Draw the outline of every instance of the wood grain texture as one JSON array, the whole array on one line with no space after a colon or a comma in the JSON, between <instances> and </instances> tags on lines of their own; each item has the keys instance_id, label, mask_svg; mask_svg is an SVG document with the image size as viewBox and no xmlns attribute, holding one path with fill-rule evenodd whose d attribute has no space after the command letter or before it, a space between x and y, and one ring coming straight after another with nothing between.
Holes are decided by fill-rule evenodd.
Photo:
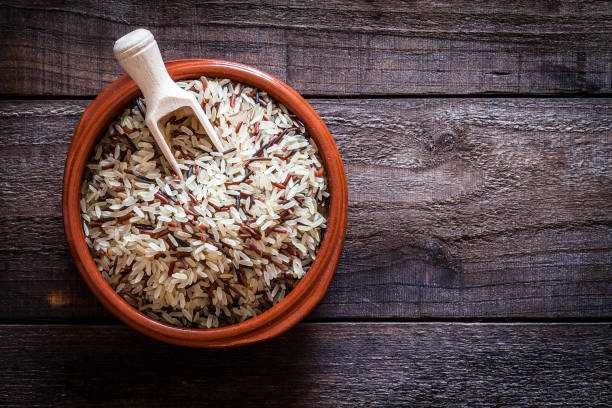
<instances>
[{"instance_id":1,"label":"wood grain texture","mask_svg":"<svg viewBox=\"0 0 612 408\"><path fill-rule=\"evenodd\" d=\"M415 2L381 1L356 2L328 1L315 7L309 2L254 1L245 3L209 2L205 4L192 0L173 2L112 1L54 2L36 0L26 1L0 1L0 95L95 95L123 72L112 56L112 41L135 28L145 25L153 31L166 59L189 58L213 58L231 60L251 65L277 76L302 93L310 95L362 95L504 93L511 94L608 93L612 91L612 4L607 1L576 2L572 1L536 2L522 0L477 2L463 1L446 4L421 0Z\"/></svg>"},{"instance_id":2,"label":"wood grain texture","mask_svg":"<svg viewBox=\"0 0 612 408\"><path fill-rule=\"evenodd\" d=\"M311 101L334 135L346 165L350 203L347 237L342 260L326 297L311 318L610 318L612 309L612 108L607 99L410 99L376 100L315 100ZM63 166L71 135L87 101L0 101L2 193L1 197L0 258L3 269L0 281L6 295L0 298L0 317L7 319L108 318L107 314L88 291L72 263L64 241L60 206Z\"/></svg>"},{"instance_id":3,"label":"wood grain texture","mask_svg":"<svg viewBox=\"0 0 612 408\"><path fill-rule=\"evenodd\" d=\"M606 405L611 399L611 328L609 324L498 325L480 324L399 324L395 323L327 324L300 324L280 338L252 346L226 350L199 350L169 346L144 337L123 326L0 326L0 400L5 407L40 406L167 406L169 401L178 401L185 406L206 402L207 406L286 407L321 406L347 407L464 406L476 407L591 406Z\"/></svg>"}]
</instances>

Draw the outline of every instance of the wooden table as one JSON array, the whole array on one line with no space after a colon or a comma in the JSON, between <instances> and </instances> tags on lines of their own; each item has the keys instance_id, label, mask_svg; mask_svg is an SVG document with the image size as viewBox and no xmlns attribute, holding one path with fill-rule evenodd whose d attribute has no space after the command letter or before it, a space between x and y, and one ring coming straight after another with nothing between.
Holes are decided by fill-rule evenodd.
<instances>
[{"instance_id":1,"label":"wooden table","mask_svg":"<svg viewBox=\"0 0 612 408\"><path fill-rule=\"evenodd\" d=\"M245 405L250 406L486 406L595 405L611 403L612 345L612 10L611 2L531 1L444 4L427 1L322 2L319 6L272 1L235 4L182 2L62 2L10 0L0 4L0 217L0 259L2 266L0 308L0 406L62 405L91 406ZM208 57L244 62L277 76L302 93L322 116L335 138L346 166L350 198L349 223L343 257L327 296L307 320L280 338L252 346L227 350L188 349L159 343L135 332L114 319L91 294L73 265L64 239L60 201L64 160L78 119L93 97L123 72L112 56L112 40L143 24L154 31L166 59Z\"/></svg>"}]
</instances>

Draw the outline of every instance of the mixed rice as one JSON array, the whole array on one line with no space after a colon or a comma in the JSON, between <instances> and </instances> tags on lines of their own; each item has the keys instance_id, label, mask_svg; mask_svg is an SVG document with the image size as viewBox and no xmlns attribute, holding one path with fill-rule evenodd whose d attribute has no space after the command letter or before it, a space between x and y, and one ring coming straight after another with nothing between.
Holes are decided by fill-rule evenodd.
<instances>
[{"instance_id":1,"label":"mixed rice","mask_svg":"<svg viewBox=\"0 0 612 408\"><path fill-rule=\"evenodd\" d=\"M171 174L170 166L158 150L144 122L146 107L142 99L124 111L110 126L93 151L82 183L80 204L86 241L101 273L115 291L134 307L153 318L178 326L208 328L237 323L261 313L284 298L305 274L314 259L326 225L327 179L315 142L309 137L302 123L265 93L246 85L223 79L202 79L179 82L180 86L195 93L224 145L225 152L216 152L194 116L170 117L164 126L166 136L183 172L183 180Z\"/></svg>"}]
</instances>

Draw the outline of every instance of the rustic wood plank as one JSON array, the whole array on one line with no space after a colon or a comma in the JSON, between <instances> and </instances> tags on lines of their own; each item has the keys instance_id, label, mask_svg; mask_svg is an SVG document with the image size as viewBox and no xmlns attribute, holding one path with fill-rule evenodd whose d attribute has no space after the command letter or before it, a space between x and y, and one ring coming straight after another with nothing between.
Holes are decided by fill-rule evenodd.
<instances>
[{"instance_id":1,"label":"rustic wood plank","mask_svg":"<svg viewBox=\"0 0 612 408\"><path fill-rule=\"evenodd\" d=\"M158 407L177 400L186 406L205 402L211 406L297 407L302 406L370 407L435 406L531 407L536 406L605 406L611 399L611 329L609 324L402 324L395 323L326 324L301 324L280 338L252 346L225 350L197 350L166 345L147 338L123 326L0 326L0 398L3 406L106 406L110 405Z\"/></svg>"},{"instance_id":2,"label":"rustic wood plank","mask_svg":"<svg viewBox=\"0 0 612 408\"><path fill-rule=\"evenodd\" d=\"M106 1L59 2L10 0L0 2L0 95L95 95L123 72L112 56L112 41L144 23L154 32L167 59L203 57L233 60L252 65L277 76L306 95L433 94L507 93L511 94L608 93L612 90L612 3L575 1L533 2L524 0L479 2L463 1L444 4L422 0L408 3L395 1L355 2L329 1L314 7L309 3L276 1L239 3L211 2L204 5L192 0L178 2Z\"/></svg>"},{"instance_id":3,"label":"rustic wood plank","mask_svg":"<svg viewBox=\"0 0 612 408\"><path fill-rule=\"evenodd\" d=\"M348 233L343 257L328 294L311 318L609 318L612 314L612 106L607 99L478 99L312 100L314 106L328 124L340 148L348 172L350 205ZM0 261L5 269L0 279L5 295L0 298L0 317L7 319L84 318L108 318L76 273L64 242L60 205L63 164L74 127L88 101L0 101L2 187L0 199Z\"/></svg>"}]
</instances>

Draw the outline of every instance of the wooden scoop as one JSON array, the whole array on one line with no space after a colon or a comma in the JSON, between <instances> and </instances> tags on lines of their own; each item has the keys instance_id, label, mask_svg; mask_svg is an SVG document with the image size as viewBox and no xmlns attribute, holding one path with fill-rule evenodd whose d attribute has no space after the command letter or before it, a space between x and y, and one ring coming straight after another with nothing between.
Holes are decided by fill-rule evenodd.
<instances>
[{"instance_id":1,"label":"wooden scoop","mask_svg":"<svg viewBox=\"0 0 612 408\"><path fill-rule=\"evenodd\" d=\"M139 87L143 94L147 105L145 122L162 152L178 176L182 179L182 173L160 128L160 124L174 112L186 114L192 111L200 122L217 150L222 151L223 147L214 128L209 121L193 93L181 89L170 77L165 67L157 44L151 32L145 29L138 29L127 34L116 41L114 45L114 56Z\"/></svg>"}]
</instances>

